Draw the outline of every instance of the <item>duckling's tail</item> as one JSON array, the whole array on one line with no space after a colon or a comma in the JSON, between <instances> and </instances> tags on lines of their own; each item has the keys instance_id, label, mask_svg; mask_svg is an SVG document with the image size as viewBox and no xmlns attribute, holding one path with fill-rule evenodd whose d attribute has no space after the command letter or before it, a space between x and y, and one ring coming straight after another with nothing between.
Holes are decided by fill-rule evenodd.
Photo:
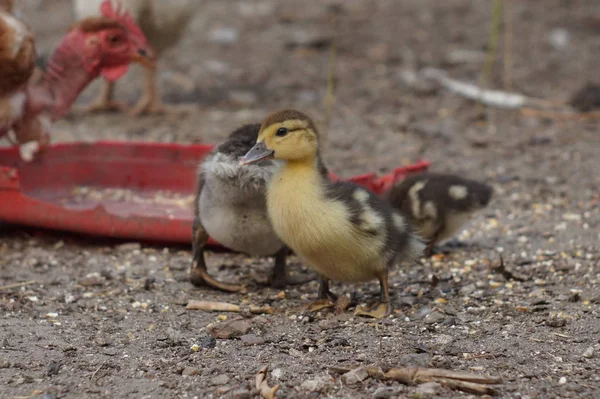
<instances>
[{"instance_id":1,"label":"duckling's tail","mask_svg":"<svg viewBox=\"0 0 600 399\"><path fill-rule=\"evenodd\" d=\"M412 231L408 233L408 241L406 245L402 254L404 259L408 261L413 261L424 255L423 254L426 247L426 243L424 239L416 233Z\"/></svg>"},{"instance_id":2,"label":"duckling's tail","mask_svg":"<svg viewBox=\"0 0 600 399\"><path fill-rule=\"evenodd\" d=\"M422 256L426 247L426 241L418 234L416 232L410 220L403 215L402 212L395 211L396 214L394 218L398 221L403 221L397 224L401 234L398 242L399 248L398 259L405 261L413 261Z\"/></svg>"}]
</instances>

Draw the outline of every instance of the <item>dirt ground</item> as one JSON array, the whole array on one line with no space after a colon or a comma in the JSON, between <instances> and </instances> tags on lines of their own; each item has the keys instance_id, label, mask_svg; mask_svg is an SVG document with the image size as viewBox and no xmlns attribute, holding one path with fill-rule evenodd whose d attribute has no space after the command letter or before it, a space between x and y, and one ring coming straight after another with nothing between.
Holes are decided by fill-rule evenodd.
<instances>
[{"instance_id":1,"label":"dirt ground","mask_svg":"<svg viewBox=\"0 0 600 399\"><path fill-rule=\"evenodd\" d=\"M254 376L263 365L269 365L269 385L280 384L279 397L398 398L465 398L471 395L434 384L410 386L368 378L353 385L328 369L332 366L377 365L390 368L404 364L502 376L498 398L600 398L600 232L600 134L597 121L562 121L525 117L516 112L488 109L483 120L475 104L437 87L410 87L404 78L407 68L440 67L459 80L477 82L483 64L491 12L491 2L460 0L351 0L338 3L337 94L326 158L333 171L345 176L371 171L382 172L422 157L432 162L432 170L454 172L494 184L494 200L457 236L458 244L445 255L394 268L391 278L394 315L380 322L352 316L353 306L342 316L326 311L307 315L298 309L317 294L317 282L278 291L263 285L273 261L220 252L208 254L209 269L218 279L249 283L249 294L241 295L196 288L187 283L190 249L104 241L5 226L0 236L0 286L30 281L36 283L0 291L0 398L254 397ZM320 122L326 83L332 1L256 1L201 2L188 34L162 61L160 79L166 101L198 105L188 116L130 118L119 114L70 117L57 123L54 141L112 139L216 143L241 123L258 121L267 113L283 106L303 109ZM600 3L595 0L532 0L511 2L513 19L512 89L531 96L563 101L585 84L597 80L600 61ZM46 52L72 20L70 1L62 0L27 6L24 13L40 37L39 47ZM190 298L274 307L276 315L252 315L185 310ZM213 340L208 325L226 323L244 317L246 337ZM379 292L377 283L356 286L333 284L335 293L352 295L354 304L369 301ZM118 87L118 98L134 103L141 90L140 71L135 68ZM491 78L493 87L503 88L502 49ZM82 95L80 105L90 101L101 86L97 83ZM501 253L512 277L494 270ZM292 269L309 271L292 257Z\"/></svg>"}]
</instances>

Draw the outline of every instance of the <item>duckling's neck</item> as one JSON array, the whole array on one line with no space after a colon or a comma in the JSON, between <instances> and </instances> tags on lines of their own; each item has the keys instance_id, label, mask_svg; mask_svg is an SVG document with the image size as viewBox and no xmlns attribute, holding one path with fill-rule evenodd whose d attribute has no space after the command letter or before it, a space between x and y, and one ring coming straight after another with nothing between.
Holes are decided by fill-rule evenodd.
<instances>
[{"instance_id":1,"label":"duckling's neck","mask_svg":"<svg viewBox=\"0 0 600 399\"><path fill-rule=\"evenodd\" d=\"M273 184L297 184L300 182L304 182L315 186L315 188L321 186L321 177L318 171L318 163L316 157L308 157L297 160L289 160L283 163L271 181Z\"/></svg>"}]
</instances>

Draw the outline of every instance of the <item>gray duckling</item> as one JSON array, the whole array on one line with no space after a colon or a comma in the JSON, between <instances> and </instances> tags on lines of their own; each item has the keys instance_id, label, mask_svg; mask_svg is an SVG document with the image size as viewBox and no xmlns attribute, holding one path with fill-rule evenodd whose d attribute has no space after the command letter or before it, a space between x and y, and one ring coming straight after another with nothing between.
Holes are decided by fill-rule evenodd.
<instances>
[{"instance_id":1,"label":"gray duckling","mask_svg":"<svg viewBox=\"0 0 600 399\"><path fill-rule=\"evenodd\" d=\"M426 256L431 256L435 244L449 238L454 234L469 220L473 213L487 206L491 199L493 192L492 187L486 184L454 175L434 173L424 173L410 176L395 185L382 195L395 208L400 211L410 219L419 235L429 241L425 252Z\"/></svg>"},{"instance_id":2,"label":"gray duckling","mask_svg":"<svg viewBox=\"0 0 600 399\"><path fill-rule=\"evenodd\" d=\"M282 288L290 284L299 284L312 280L313 278L289 276L286 269L286 259L290 250L278 237L271 226L266 207L266 191L268 182L278 167L274 161L265 160L246 167L239 165L239 158L246 154L256 142L261 124L247 124L231 133L228 139L211 152L200 165L198 171L192 244L193 256L190 278L191 283L198 287L205 284L224 291L237 292L244 290L244 285L230 284L218 281L208 274L204 254L205 246L209 236L228 248L254 256L275 256L275 262L270 284L276 288ZM323 165L321 173L328 173Z\"/></svg>"}]
</instances>

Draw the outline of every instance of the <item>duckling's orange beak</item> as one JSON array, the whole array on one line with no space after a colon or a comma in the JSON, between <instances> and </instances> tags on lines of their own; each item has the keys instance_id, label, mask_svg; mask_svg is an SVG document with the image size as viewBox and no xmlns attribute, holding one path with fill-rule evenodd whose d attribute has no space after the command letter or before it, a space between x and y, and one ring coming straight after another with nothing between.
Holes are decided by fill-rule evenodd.
<instances>
[{"instance_id":1,"label":"duckling's orange beak","mask_svg":"<svg viewBox=\"0 0 600 399\"><path fill-rule=\"evenodd\" d=\"M239 162L241 166L258 162L262 160L272 158L274 153L274 150L269 150L263 142L257 142L240 160Z\"/></svg>"}]
</instances>

